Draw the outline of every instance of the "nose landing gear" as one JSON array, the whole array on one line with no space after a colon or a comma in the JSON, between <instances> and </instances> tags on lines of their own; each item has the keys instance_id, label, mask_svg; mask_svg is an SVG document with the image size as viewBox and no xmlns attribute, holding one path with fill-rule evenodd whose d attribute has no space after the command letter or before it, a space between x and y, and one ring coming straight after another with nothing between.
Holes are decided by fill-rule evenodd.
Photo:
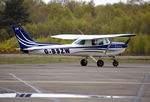
<instances>
[{"instance_id":1,"label":"nose landing gear","mask_svg":"<svg viewBox=\"0 0 150 102\"><path fill-rule=\"evenodd\" d=\"M115 60L113 62L113 66L116 67L119 65L119 62Z\"/></svg>"},{"instance_id":2,"label":"nose landing gear","mask_svg":"<svg viewBox=\"0 0 150 102\"><path fill-rule=\"evenodd\" d=\"M113 63L112 63L114 67L116 67L120 64L119 63L115 58L115 56L113 56Z\"/></svg>"}]
</instances>

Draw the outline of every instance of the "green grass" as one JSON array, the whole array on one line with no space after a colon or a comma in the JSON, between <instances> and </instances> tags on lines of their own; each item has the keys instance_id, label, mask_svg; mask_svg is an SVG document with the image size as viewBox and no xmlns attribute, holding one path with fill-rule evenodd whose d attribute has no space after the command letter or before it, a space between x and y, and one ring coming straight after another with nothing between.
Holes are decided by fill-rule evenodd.
<instances>
[{"instance_id":1,"label":"green grass","mask_svg":"<svg viewBox=\"0 0 150 102\"><path fill-rule=\"evenodd\" d=\"M81 57L77 58L79 57L46 57L42 56L44 57L0 57L0 61L1 65L3 63L60 63L69 62L67 63L71 62L75 62L79 63L82 58L83 57L79 58ZM118 58L117 60L121 63L150 63L150 59L146 58L148 59L144 59L140 58L138 59L134 59L132 58L133 59L123 58ZM103 62L111 62L113 61L109 58L101 58L105 61ZM94 62L93 60L89 59L87 60L90 62Z\"/></svg>"},{"instance_id":2,"label":"green grass","mask_svg":"<svg viewBox=\"0 0 150 102\"><path fill-rule=\"evenodd\" d=\"M54 63L69 62L76 62L81 59L77 58L63 58L49 57L0 57L0 63Z\"/></svg>"}]
</instances>

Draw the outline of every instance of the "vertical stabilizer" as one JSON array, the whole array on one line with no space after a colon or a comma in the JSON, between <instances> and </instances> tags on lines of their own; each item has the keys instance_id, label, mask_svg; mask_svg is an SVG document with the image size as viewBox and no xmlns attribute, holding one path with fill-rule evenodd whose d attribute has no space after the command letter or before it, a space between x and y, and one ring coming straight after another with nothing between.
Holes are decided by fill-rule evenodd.
<instances>
[{"instance_id":1,"label":"vertical stabilizer","mask_svg":"<svg viewBox=\"0 0 150 102\"><path fill-rule=\"evenodd\" d=\"M29 48L35 46L37 46L36 42L34 42L29 34L19 25L13 25L12 27L15 33L17 39L20 46L21 51L26 52L24 53L28 53L28 51L23 49Z\"/></svg>"}]
</instances>

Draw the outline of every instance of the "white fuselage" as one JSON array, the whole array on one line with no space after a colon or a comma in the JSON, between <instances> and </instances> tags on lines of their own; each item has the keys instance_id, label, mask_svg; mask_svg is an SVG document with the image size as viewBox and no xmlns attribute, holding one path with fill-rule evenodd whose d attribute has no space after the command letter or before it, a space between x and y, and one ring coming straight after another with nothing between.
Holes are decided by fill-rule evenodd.
<instances>
[{"instance_id":1,"label":"white fuselage","mask_svg":"<svg viewBox=\"0 0 150 102\"><path fill-rule=\"evenodd\" d=\"M69 44L65 45L58 45L46 46L40 47L40 49L33 50L29 51L29 53L34 54L41 54L58 55L77 56L114 56L124 52L125 50L125 48L109 48L108 49L107 53L105 53L107 49L107 48L101 48L101 46L100 45L96 46L98 45L92 46L82 45L72 44Z\"/></svg>"}]
</instances>

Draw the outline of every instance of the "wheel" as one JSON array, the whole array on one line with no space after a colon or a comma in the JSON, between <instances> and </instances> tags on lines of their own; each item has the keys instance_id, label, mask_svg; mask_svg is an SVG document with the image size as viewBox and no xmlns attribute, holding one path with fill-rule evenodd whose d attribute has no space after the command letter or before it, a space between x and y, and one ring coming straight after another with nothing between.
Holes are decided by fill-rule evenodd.
<instances>
[{"instance_id":1,"label":"wheel","mask_svg":"<svg viewBox=\"0 0 150 102\"><path fill-rule=\"evenodd\" d=\"M115 60L113 62L113 66L116 67L119 65L119 62Z\"/></svg>"},{"instance_id":2,"label":"wheel","mask_svg":"<svg viewBox=\"0 0 150 102\"><path fill-rule=\"evenodd\" d=\"M98 68L99 67L103 67L104 63L103 60L98 60L97 63Z\"/></svg>"},{"instance_id":3,"label":"wheel","mask_svg":"<svg viewBox=\"0 0 150 102\"><path fill-rule=\"evenodd\" d=\"M88 63L89 62L85 59L82 59L80 62L81 66L86 66Z\"/></svg>"}]
</instances>

